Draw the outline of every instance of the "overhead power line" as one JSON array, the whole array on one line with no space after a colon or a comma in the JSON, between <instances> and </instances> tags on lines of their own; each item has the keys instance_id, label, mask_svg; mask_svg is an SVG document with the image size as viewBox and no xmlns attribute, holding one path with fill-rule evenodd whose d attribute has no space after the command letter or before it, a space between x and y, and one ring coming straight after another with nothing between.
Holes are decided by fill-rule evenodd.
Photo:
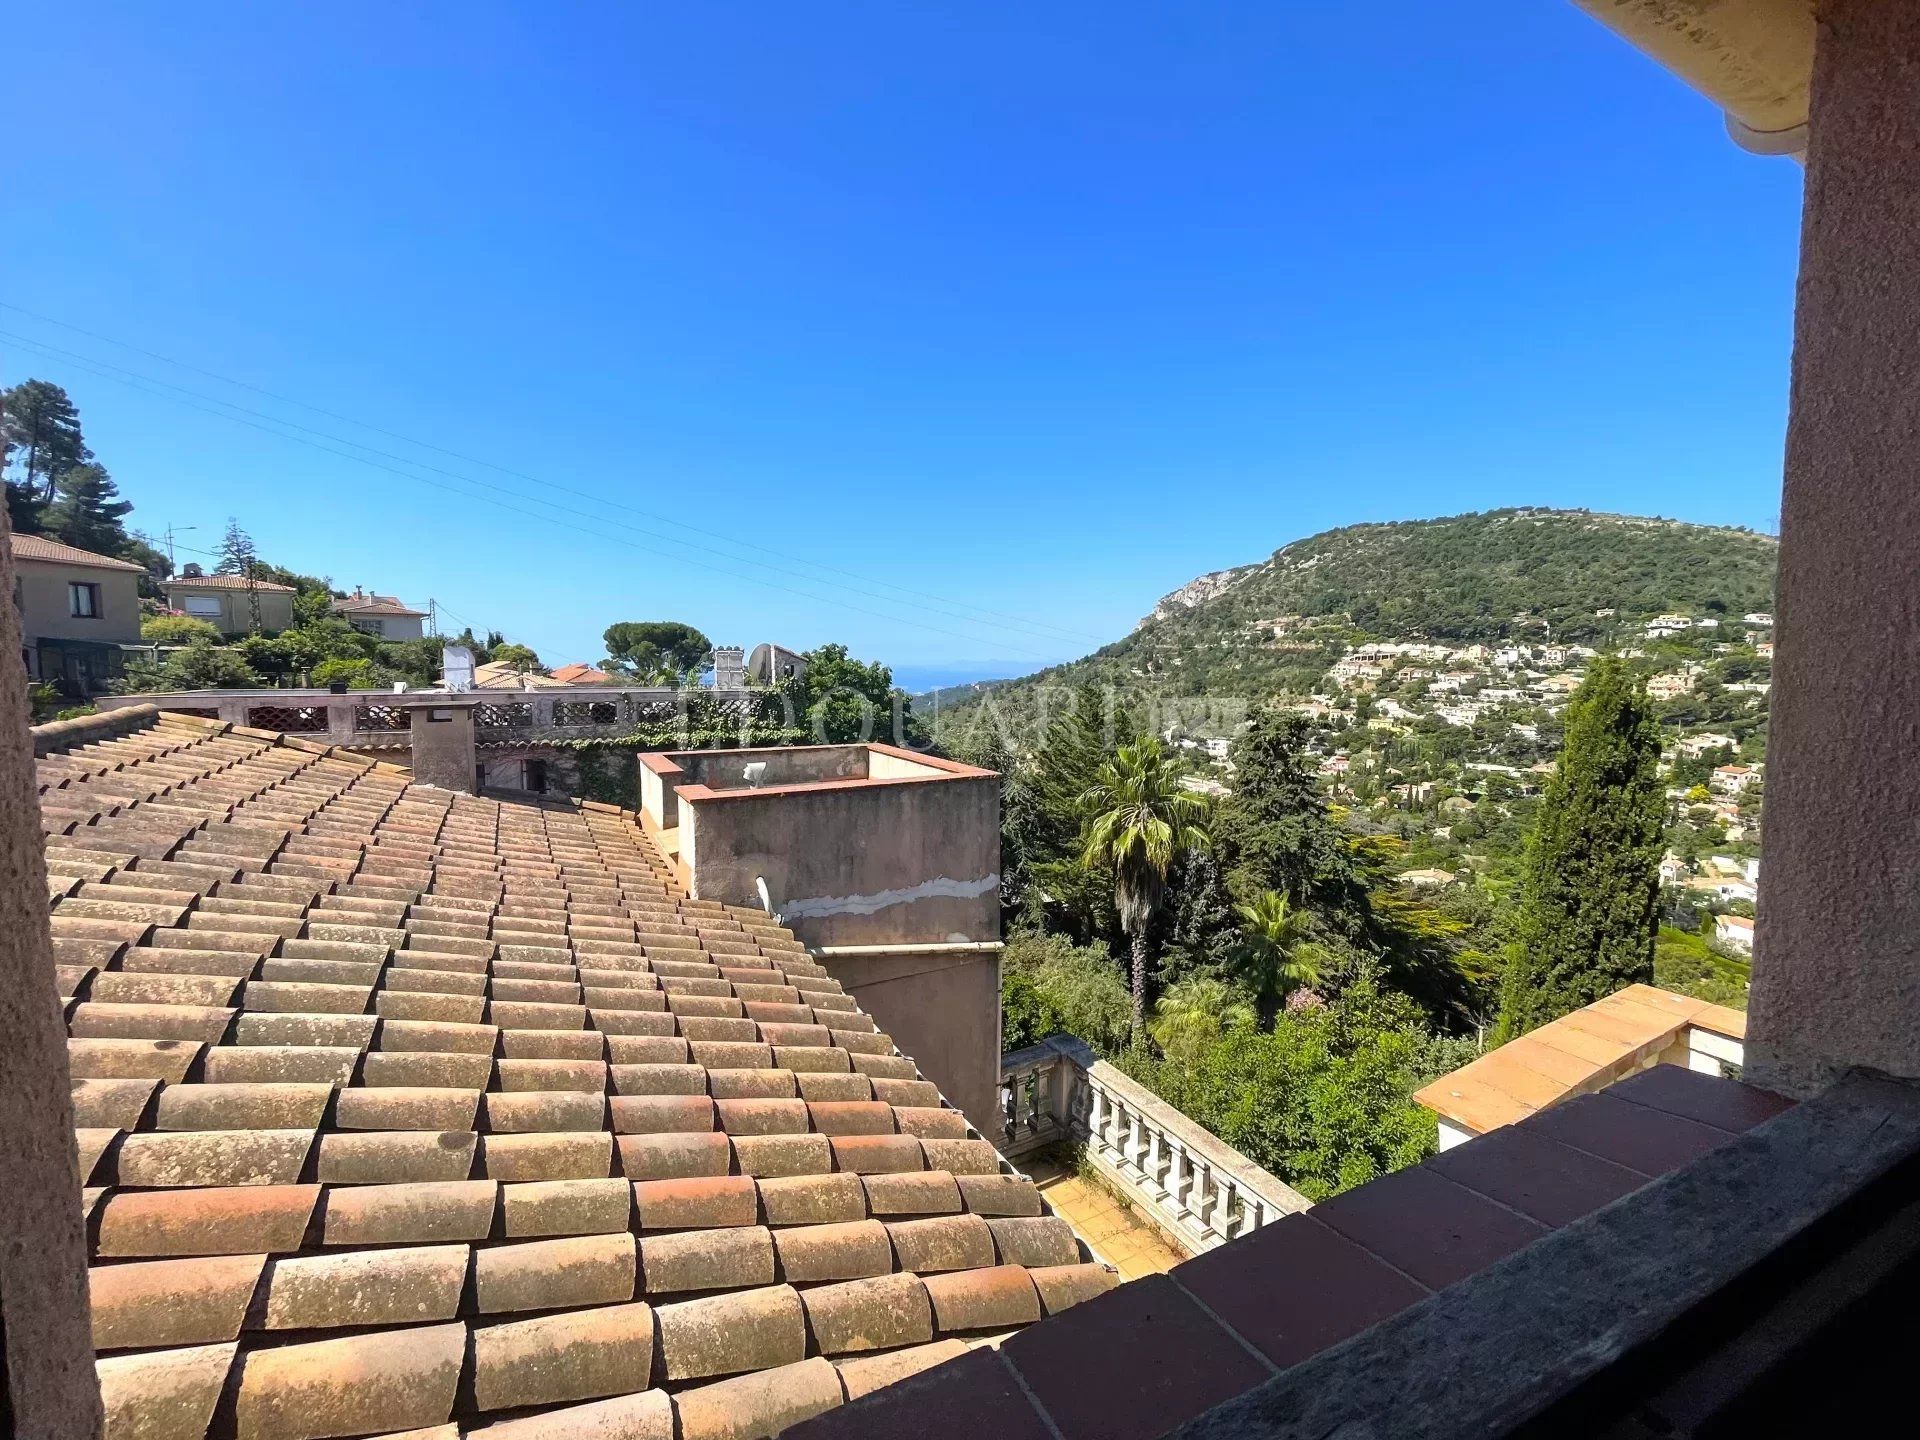
<instances>
[{"instance_id":1,"label":"overhead power line","mask_svg":"<svg viewBox=\"0 0 1920 1440\"><path fill-rule=\"evenodd\" d=\"M788 562L798 559L783 551L694 525L658 511L632 505L429 442L235 378L151 350L0 299L0 308L76 333L243 390L425 450L598 504L645 517L652 525L664 525ZM1043 637L1103 643L1102 637L933 594L923 588L900 586L868 575L819 562L800 559L802 565L869 586L892 591L927 604L949 607L949 611L968 611ZM392 455L347 438L310 431L386 458L452 475L410 457ZM211 396L198 396L243 411L247 408ZM297 429L307 429L277 416L264 417ZM453 476L471 484L487 484L468 476ZM170 383L147 376L155 384L166 385ZM24 337L15 337L26 343L38 343ZM784 566L783 573L800 574ZM812 582L819 577L798 575ZM94 361L111 367L110 361ZM954 614L954 618L967 619L965 615Z\"/></svg>"},{"instance_id":2,"label":"overhead power line","mask_svg":"<svg viewBox=\"0 0 1920 1440\"><path fill-rule=\"evenodd\" d=\"M693 558L680 550L669 550L615 537L532 510L369 458L383 453L354 442L191 391L91 357L82 356L12 332L0 331L0 335L33 352L78 367L84 372L249 428L414 482L580 534L671 561L722 574L735 581L751 584L974 644L981 644L981 638L853 603L839 596L819 594L767 579L761 575ZM601 526L610 525L646 534L641 528L530 496L398 456L384 456L469 485L476 485L589 519ZM1005 648L1033 660L1050 661L1052 656L1002 642ZM1008 625L947 616L988 630L1009 631ZM316 435L369 452L363 455L306 437ZM692 546L740 564L742 558ZM817 577L799 576L812 582Z\"/></svg>"}]
</instances>

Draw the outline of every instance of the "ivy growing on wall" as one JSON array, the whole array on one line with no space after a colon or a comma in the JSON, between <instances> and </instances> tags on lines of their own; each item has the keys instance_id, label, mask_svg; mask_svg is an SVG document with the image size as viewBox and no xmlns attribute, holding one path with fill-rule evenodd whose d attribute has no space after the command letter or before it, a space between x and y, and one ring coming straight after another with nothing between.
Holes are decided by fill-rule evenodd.
<instances>
[{"instance_id":1,"label":"ivy growing on wall","mask_svg":"<svg viewBox=\"0 0 1920 1440\"><path fill-rule=\"evenodd\" d=\"M723 729L664 727L638 731L624 736L565 739L548 742L557 749L586 754L615 751L631 756L641 752L718 749L811 744L814 737L804 728L753 725L743 730L737 726Z\"/></svg>"},{"instance_id":2,"label":"ivy growing on wall","mask_svg":"<svg viewBox=\"0 0 1920 1440\"><path fill-rule=\"evenodd\" d=\"M633 808L638 791L636 751L591 750L579 753L574 761L577 778L573 789L575 798L595 801Z\"/></svg>"},{"instance_id":3,"label":"ivy growing on wall","mask_svg":"<svg viewBox=\"0 0 1920 1440\"><path fill-rule=\"evenodd\" d=\"M565 739L546 742L554 751L564 753L569 763L557 769L553 777L573 798L599 801L628 808L636 806L638 794L637 755L643 752L717 749L810 744L815 738L805 729L770 726L749 726L744 733L738 726L687 730L671 727L639 731L625 736ZM572 770L572 783L566 783L565 771Z\"/></svg>"}]
</instances>

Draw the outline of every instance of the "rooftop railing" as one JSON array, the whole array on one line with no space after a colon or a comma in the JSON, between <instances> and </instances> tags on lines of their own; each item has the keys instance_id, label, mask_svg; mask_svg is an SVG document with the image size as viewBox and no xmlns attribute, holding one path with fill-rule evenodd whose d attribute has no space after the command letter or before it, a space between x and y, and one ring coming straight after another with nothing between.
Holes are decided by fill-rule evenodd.
<instances>
[{"instance_id":1,"label":"rooftop railing","mask_svg":"<svg viewBox=\"0 0 1920 1440\"><path fill-rule=\"evenodd\" d=\"M763 698L751 691L682 690L670 687L572 687L562 690L479 690L475 718L476 737L483 741L592 738L671 728L682 723L698 706L696 725L743 725ZM357 691L339 694L323 689L263 689L197 691L99 697L96 703L102 711L148 703L167 711L296 734L323 735L334 743L365 747L406 745L409 729L406 710L389 691Z\"/></svg>"}]
</instances>

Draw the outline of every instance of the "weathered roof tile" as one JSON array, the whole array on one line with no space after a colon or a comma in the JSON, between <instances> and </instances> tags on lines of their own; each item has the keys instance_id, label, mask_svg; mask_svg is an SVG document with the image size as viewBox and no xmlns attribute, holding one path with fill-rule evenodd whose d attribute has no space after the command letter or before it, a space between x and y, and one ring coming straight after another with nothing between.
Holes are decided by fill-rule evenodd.
<instances>
[{"instance_id":1,"label":"weathered roof tile","mask_svg":"<svg viewBox=\"0 0 1920 1440\"><path fill-rule=\"evenodd\" d=\"M408 1244L485 1240L492 1227L499 1187L491 1180L463 1180L448 1182L384 1184L330 1188L326 1191L322 1233L323 1243L332 1246L387 1244Z\"/></svg>"},{"instance_id":2,"label":"weathered roof tile","mask_svg":"<svg viewBox=\"0 0 1920 1440\"><path fill-rule=\"evenodd\" d=\"M202 1440L235 1357L236 1345L227 1343L188 1348L160 1350L101 1358L96 1365L106 1420L105 1433L112 1440L128 1435L138 1440Z\"/></svg>"},{"instance_id":3,"label":"weathered roof tile","mask_svg":"<svg viewBox=\"0 0 1920 1440\"><path fill-rule=\"evenodd\" d=\"M659 1306L657 1314L666 1379L675 1381L731 1374L795 1362L806 1356L807 1324L798 1293L786 1284Z\"/></svg>"},{"instance_id":4,"label":"weathered roof tile","mask_svg":"<svg viewBox=\"0 0 1920 1440\"><path fill-rule=\"evenodd\" d=\"M458 1312L470 1251L464 1244L362 1251L274 1260L269 1268L264 1326L269 1329L303 1329L409 1323L450 1319Z\"/></svg>"},{"instance_id":5,"label":"weathered roof tile","mask_svg":"<svg viewBox=\"0 0 1920 1440\"><path fill-rule=\"evenodd\" d=\"M746 1176L715 1176L633 1182L633 1196L642 1230L650 1231L754 1225L759 1217L759 1192L753 1180Z\"/></svg>"},{"instance_id":6,"label":"weathered roof tile","mask_svg":"<svg viewBox=\"0 0 1920 1440\"><path fill-rule=\"evenodd\" d=\"M89 1275L94 1344L98 1350L208 1345L236 1339L266 1263L265 1254L182 1258L93 1267Z\"/></svg>"},{"instance_id":7,"label":"weathered roof tile","mask_svg":"<svg viewBox=\"0 0 1920 1440\"><path fill-rule=\"evenodd\" d=\"M635 1293L635 1240L631 1234L624 1232L544 1240L497 1246L476 1252L473 1265L476 1309L482 1314L604 1304L631 1300Z\"/></svg>"},{"instance_id":8,"label":"weathered roof tile","mask_svg":"<svg viewBox=\"0 0 1920 1440\"><path fill-rule=\"evenodd\" d=\"M818 1357L775 1368L742 1375L676 1393L672 1403L679 1425L679 1440L748 1440L752 1437L777 1435L789 1427L842 1405L842 1386L833 1364Z\"/></svg>"},{"instance_id":9,"label":"weathered roof tile","mask_svg":"<svg viewBox=\"0 0 1920 1440\"><path fill-rule=\"evenodd\" d=\"M955 1271L924 1277L924 1284L933 1308L936 1328L943 1333L978 1330L1005 1330L1032 1323L1041 1317L1037 1291L1025 1268L1015 1263L996 1267Z\"/></svg>"},{"instance_id":10,"label":"weathered roof tile","mask_svg":"<svg viewBox=\"0 0 1920 1440\"><path fill-rule=\"evenodd\" d=\"M774 1251L770 1232L762 1226L716 1228L649 1235L640 1242L641 1272L646 1293L652 1295L770 1285L775 1279Z\"/></svg>"},{"instance_id":11,"label":"weathered roof tile","mask_svg":"<svg viewBox=\"0 0 1920 1440\"><path fill-rule=\"evenodd\" d=\"M654 1311L644 1303L630 1303L479 1327L473 1330L472 1383L476 1407L485 1411L590 1399L648 1388L654 1344Z\"/></svg>"},{"instance_id":12,"label":"weathered roof tile","mask_svg":"<svg viewBox=\"0 0 1920 1440\"><path fill-rule=\"evenodd\" d=\"M443 1424L451 1417L467 1341L466 1326L457 1323L399 1330L250 1351L243 1359L235 1406L236 1440L314 1440Z\"/></svg>"},{"instance_id":13,"label":"weathered roof tile","mask_svg":"<svg viewBox=\"0 0 1920 1440\"><path fill-rule=\"evenodd\" d=\"M833 1355L923 1343L933 1339L932 1312L924 1283L913 1274L892 1274L808 1289L802 1297L809 1327L822 1354Z\"/></svg>"}]
</instances>

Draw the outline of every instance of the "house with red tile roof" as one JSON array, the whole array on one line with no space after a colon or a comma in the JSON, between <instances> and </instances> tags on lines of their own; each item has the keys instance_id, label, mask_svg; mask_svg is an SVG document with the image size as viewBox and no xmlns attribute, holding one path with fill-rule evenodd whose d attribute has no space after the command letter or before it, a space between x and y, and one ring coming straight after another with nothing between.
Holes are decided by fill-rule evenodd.
<instances>
[{"instance_id":1,"label":"house with red tile roof","mask_svg":"<svg viewBox=\"0 0 1920 1440\"><path fill-rule=\"evenodd\" d=\"M144 568L129 561L85 551L41 535L11 535L8 542L16 578L10 597L22 636L20 651L28 677L54 685L72 697L94 695L121 673L128 652L140 650L140 605L138 583Z\"/></svg>"},{"instance_id":2,"label":"house with red tile roof","mask_svg":"<svg viewBox=\"0 0 1920 1440\"><path fill-rule=\"evenodd\" d=\"M202 575L174 576L159 587L169 607L189 617L209 622L226 635L244 635L256 629L275 632L291 628L294 623L293 601L297 591L290 586L241 575Z\"/></svg>"},{"instance_id":3,"label":"house with red tile roof","mask_svg":"<svg viewBox=\"0 0 1920 1440\"><path fill-rule=\"evenodd\" d=\"M423 639L427 613L410 608L396 597L371 593L357 587L350 596L333 599L332 612L349 621L355 628L387 640Z\"/></svg>"}]
</instances>

